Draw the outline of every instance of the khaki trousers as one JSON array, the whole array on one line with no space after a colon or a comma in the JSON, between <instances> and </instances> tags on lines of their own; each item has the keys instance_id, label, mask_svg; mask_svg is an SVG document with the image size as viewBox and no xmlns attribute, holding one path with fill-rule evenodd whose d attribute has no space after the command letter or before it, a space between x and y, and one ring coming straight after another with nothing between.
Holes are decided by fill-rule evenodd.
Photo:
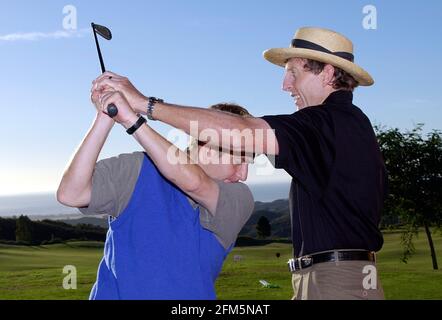
<instances>
[{"instance_id":1,"label":"khaki trousers","mask_svg":"<svg viewBox=\"0 0 442 320\"><path fill-rule=\"evenodd\" d=\"M319 263L303 270L297 271L292 274L292 282L294 293L293 300L384 300L384 294L375 263L368 261L342 261L340 262L333 262Z\"/></svg>"}]
</instances>

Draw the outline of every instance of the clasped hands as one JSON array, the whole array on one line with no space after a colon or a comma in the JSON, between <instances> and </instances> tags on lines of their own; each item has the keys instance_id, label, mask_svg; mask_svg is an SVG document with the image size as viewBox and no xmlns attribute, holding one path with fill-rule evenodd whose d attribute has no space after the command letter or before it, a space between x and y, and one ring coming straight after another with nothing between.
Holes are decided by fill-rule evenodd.
<instances>
[{"instance_id":1,"label":"clasped hands","mask_svg":"<svg viewBox=\"0 0 442 320\"><path fill-rule=\"evenodd\" d=\"M108 71L93 81L91 92L91 100L98 112L107 115L107 105L114 104L118 109L118 114L112 119L116 122L123 125L126 129L132 126L138 119L140 113L145 113L148 102L148 98L146 97L137 90L127 78Z\"/></svg>"}]
</instances>

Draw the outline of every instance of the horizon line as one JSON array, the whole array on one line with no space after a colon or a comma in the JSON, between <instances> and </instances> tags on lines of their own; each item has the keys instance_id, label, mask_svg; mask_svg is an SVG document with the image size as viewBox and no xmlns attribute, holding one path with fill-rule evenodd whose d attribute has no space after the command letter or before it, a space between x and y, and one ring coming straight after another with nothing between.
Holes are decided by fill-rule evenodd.
<instances>
[{"instance_id":1,"label":"horizon line","mask_svg":"<svg viewBox=\"0 0 442 320\"><path fill-rule=\"evenodd\" d=\"M56 190L48 190L44 191L28 191L20 193L2 194L0 194L0 198L9 197L19 197L26 196L47 195L51 194L55 195L56 194ZM289 184L292 182L289 180L285 181L281 180L277 180L277 181L270 182L264 181L260 181L247 183L247 181L242 183L248 184L246 185L250 186L260 186L276 184Z\"/></svg>"}]
</instances>

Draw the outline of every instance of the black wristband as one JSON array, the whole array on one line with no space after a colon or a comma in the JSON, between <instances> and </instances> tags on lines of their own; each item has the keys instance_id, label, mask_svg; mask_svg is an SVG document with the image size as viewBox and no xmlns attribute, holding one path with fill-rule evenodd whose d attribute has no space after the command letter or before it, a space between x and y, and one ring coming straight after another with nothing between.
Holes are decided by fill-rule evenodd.
<instances>
[{"instance_id":1,"label":"black wristband","mask_svg":"<svg viewBox=\"0 0 442 320\"><path fill-rule=\"evenodd\" d=\"M141 126L147 122L145 118L141 116L140 117L134 125L125 131L130 135L131 135L136 132L136 130L140 128Z\"/></svg>"}]
</instances>

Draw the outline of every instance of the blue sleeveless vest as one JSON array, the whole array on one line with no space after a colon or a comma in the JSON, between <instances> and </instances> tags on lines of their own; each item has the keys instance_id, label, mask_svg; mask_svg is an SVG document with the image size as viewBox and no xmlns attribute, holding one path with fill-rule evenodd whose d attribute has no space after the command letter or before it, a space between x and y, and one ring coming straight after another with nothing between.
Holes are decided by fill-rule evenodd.
<instances>
[{"instance_id":1,"label":"blue sleeveless vest","mask_svg":"<svg viewBox=\"0 0 442 320\"><path fill-rule=\"evenodd\" d=\"M216 299L214 283L221 270L223 262L230 250L225 250L211 231L202 228L199 217L199 209L193 209L184 193L162 176L149 158L145 155L141 171L129 204L117 219L109 219L109 228L104 249L104 256L99 266L97 278L90 295L90 299L104 300L123 299L185 300Z\"/></svg>"}]
</instances>

